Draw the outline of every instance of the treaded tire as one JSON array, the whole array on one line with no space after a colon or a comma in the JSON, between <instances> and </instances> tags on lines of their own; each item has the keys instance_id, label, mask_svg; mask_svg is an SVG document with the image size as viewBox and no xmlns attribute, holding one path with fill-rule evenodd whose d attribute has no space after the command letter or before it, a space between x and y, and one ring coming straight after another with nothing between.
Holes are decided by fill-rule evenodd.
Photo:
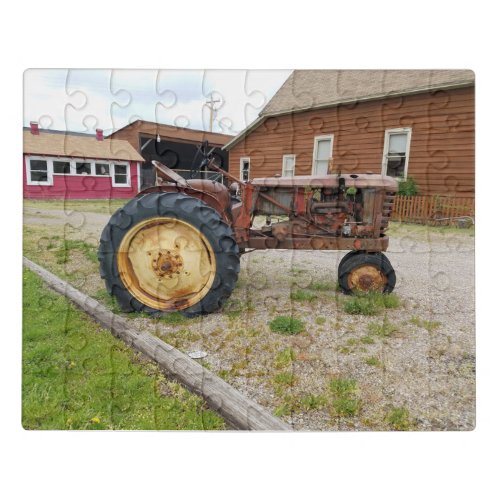
<instances>
[{"instance_id":1,"label":"treaded tire","mask_svg":"<svg viewBox=\"0 0 500 500\"><path fill-rule=\"evenodd\" d=\"M342 257L341 261L339 263L338 268L340 269L346 261L355 255L356 255L363 251L352 250Z\"/></svg>"},{"instance_id":2,"label":"treaded tire","mask_svg":"<svg viewBox=\"0 0 500 500\"><path fill-rule=\"evenodd\" d=\"M239 249L234 239L232 230L223 220L219 213L199 199L180 193L149 193L133 199L120 209L115 212L102 232L98 254L100 265L100 276L104 279L108 293L115 297L121 309L126 312L138 311L153 314L160 314L167 311L152 308L140 302L130 293L120 277L117 265L117 251L126 233L137 224L147 219L164 216L181 220L191 225L203 234L210 244L215 255L215 276L210 289L201 300L180 312L189 317L211 313L217 311L231 294L236 284L240 268Z\"/></svg>"},{"instance_id":3,"label":"treaded tire","mask_svg":"<svg viewBox=\"0 0 500 500\"><path fill-rule=\"evenodd\" d=\"M347 254L339 266L338 271L338 275L339 285L343 293L349 295L353 294L355 290L352 290L349 285L348 280L350 273L358 268L366 265L370 265L375 267L383 273L387 279L387 282L384 287L383 293L391 293L396 285L396 274L388 258L382 253L368 253L360 251L353 255Z\"/></svg>"}]
</instances>

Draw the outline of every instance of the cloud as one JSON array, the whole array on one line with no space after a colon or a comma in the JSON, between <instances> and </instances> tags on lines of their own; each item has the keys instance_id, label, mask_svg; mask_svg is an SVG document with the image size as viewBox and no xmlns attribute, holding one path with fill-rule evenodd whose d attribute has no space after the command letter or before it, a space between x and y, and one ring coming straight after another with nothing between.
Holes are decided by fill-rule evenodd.
<instances>
[{"instance_id":1,"label":"cloud","mask_svg":"<svg viewBox=\"0 0 500 500\"><path fill-rule=\"evenodd\" d=\"M39 121L42 126L58 130L91 131L98 127L109 133L137 119L141 119L205 130L209 130L209 110L205 102L212 96L218 100L213 130L236 134L256 118L259 112L289 75L290 71L256 70L52 70L33 69L24 74L24 123L34 120Z\"/></svg>"}]
</instances>

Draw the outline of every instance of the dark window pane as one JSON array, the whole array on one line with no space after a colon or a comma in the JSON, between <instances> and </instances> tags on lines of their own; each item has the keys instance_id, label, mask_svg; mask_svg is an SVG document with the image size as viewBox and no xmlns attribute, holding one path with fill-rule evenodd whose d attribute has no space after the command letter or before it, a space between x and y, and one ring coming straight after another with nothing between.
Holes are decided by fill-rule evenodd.
<instances>
[{"instance_id":1,"label":"dark window pane","mask_svg":"<svg viewBox=\"0 0 500 500\"><path fill-rule=\"evenodd\" d=\"M125 174L115 174L114 180L115 182L115 184L127 184L127 175Z\"/></svg>"},{"instance_id":2,"label":"dark window pane","mask_svg":"<svg viewBox=\"0 0 500 500\"><path fill-rule=\"evenodd\" d=\"M79 175L90 175L91 171L91 167L90 163L86 162L76 162L76 173Z\"/></svg>"},{"instance_id":3,"label":"dark window pane","mask_svg":"<svg viewBox=\"0 0 500 500\"><path fill-rule=\"evenodd\" d=\"M45 182L48 180L47 173L48 172L38 171L32 171L31 174L31 181L34 182Z\"/></svg>"},{"instance_id":4,"label":"dark window pane","mask_svg":"<svg viewBox=\"0 0 500 500\"><path fill-rule=\"evenodd\" d=\"M389 156L387 164L387 175L394 177L404 177L405 166L406 160L405 156Z\"/></svg>"},{"instance_id":5,"label":"dark window pane","mask_svg":"<svg viewBox=\"0 0 500 500\"><path fill-rule=\"evenodd\" d=\"M33 171L47 171L47 161L43 160L31 160L30 163L30 169Z\"/></svg>"},{"instance_id":6,"label":"dark window pane","mask_svg":"<svg viewBox=\"0 0 500 500\"><path fill-rule=\"evenodd\" d=\"M243 161L242 168L241 176L243 181L247 181L249 180L249 176L250 164L248 161Z\"/></svg>"},{"instance_id":7,"label":"dark window pane","mask_svg":"<svg viewBox=\"0 0 500 500\"><path fill-rule=\"evenodd\" d=\"M70 162L62 161L54 161L53 163L54 173L57 174L70 174Z\"/></svg>"},{"instance_id":8,"label":"dark window pane","mask_svg":"<svg viewBox=\"0 0 500 500\"><path fill-rule=\"evenodd\" d=\"M109 175L109 164L103 163L96 163L96 175Z\"/></svg>"},{"instance_id":9,"label":"dark window pane","mask_svg":"<svg viewBox=\"0 0 500 500\"><path fill-rule=\"evenodd\" d=\"M115 174L126 174L127 172L127 166L125 165L115 165Z\"/></svg>"}]
</instances>

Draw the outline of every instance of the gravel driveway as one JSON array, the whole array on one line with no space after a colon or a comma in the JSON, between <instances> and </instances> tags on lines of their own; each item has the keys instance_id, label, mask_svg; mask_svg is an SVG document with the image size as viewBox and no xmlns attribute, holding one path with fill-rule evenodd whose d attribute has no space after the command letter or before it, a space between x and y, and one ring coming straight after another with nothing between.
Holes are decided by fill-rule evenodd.
<instances>
[{"instance_id":1,"label":"gravel driveway","mask_svg":"<svg viewBox=\"0 0 500 500\"><path fill-rule=\"evenodd\" d=\"M375 430L398 429L433 430L471 430L475 427L474 238L466 231L442 231L415 226L393 226L388 256L397 272L397 283L394 293L400 298L400 306L369 316L347 314L344 310L345 297L332 288L322 290L318 284L335 283L338 263L345 252L319 251L256 251L242 257L239 285L222 312L193 320L153 320L132 315L128 316L137 328L145 328L185 351L203 350L209 354L202 362L241 391L278 414L297 429L320 430ZM29 228L70 227L69 239L81 239L96 244L109 215L87 212L71 213L55 210L29 208L25 210L24 224ZM270 331L268 322L278 315L290 315L305 322L305 331L297 335L285 336ZM332 380L352 381L352 387L345 395L354 407L347 413L336 410ZM89 267L93 279L82 282L82 290L94 295L101 293L103 287L94 268ZM300 288L316 296L309 301L290 300L290 292Z\"/></svg>"}]
</instances>

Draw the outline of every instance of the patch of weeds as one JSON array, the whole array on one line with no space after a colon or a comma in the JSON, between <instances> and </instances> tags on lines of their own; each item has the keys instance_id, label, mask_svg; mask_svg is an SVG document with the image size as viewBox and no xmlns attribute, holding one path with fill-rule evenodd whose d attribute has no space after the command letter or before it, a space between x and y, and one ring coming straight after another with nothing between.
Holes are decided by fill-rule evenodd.
<instances>
[{"instance_id":1,"label":"patch of weeds","mask_svg":"<svg viewBox=\"0 0 500 500\"><path fill-rule=\"evenodd\" d=\"M296 355L294 351L291 347L287 347L287 348L281 351L276 355L275 360L275 367L279 369L284 368L292 364L295 359L296 359Z\"/></svg>"},{"instance_id":2,"label":"patch of weeds","mask_svg":"<svg viewBox=\"0 0 500 500\"><path fill-rule=\"evenodd\" d=\"M68 262L71 251L79 251L89 260L94 263L98 263L97 250L95 246L88 243L84 241L78 240L70 240L66 239L62 241L62 246L55 252L57 264L65 264Z\"/></svg>"},{"instance_id":3,"label":"patch of weeds","mask_svg":"<svg viewBox=\"0 0 500 500\"><path fill-rule=\"evenodd\" d=\"M190 321L190 318L188 318L178 311L174 311L176 312L172 312L162 315L160 320L164 323L171 325L176 325L183 324Z\"/></svg>"},{"instance_id":4,"label":"patch of weeds","mask_svg":"<svg viewBox=\"0 0 500 500\"><path fill-rule=\"evenodd\" d=\"M318 325L324 325L326 322L326 318L321 316L319 316L315 318L315 323Z\"/></svg>"},{"instance_id":5,"label":"patch of weeds","mask_svg":"<svg viewBox=\"0 0 500 500\"><path fill-rule=\"evenodd\" d=\"M292 267L290 271L292 275L298 275L302 274L306 272L306 270L301 268L296 267Z\"/></svg>"},{"instance_id":6,"label":"patch of weeds","mask_svg":"<svg viewBox=\"0 0 500 500\"><path fill-rule=\"evenodd\" d=\"M359 344L359 343L358 339L352 338L350 338L346 340L346 344L349 346L355 346Z\"/></svg>"},{"instance_id":7,"label":"patch of weeds","mask_svg":"<svg viewBox=\"0 0 500 500\"><path fill-rule=\"evenodd\" d=\"M287 371L289 372L282 372L277 374L274 378L274 382L277 386L286 387L292 387L296 382L296 377L293 372Z\"/></svg>"},{"instance_id":8,"label":"patch of weeds","mask_svg":"<svg viewBox=\"0 0 500 500\"><path fill-rule=\"evenodd\" d=\"M369 336L364 336L360 338L360 342L364 344L374 344L375 342L373 338Z\"/></svg>"},{"instance_id":9,"label":"patch of weeds","mask_svg":"<svg viewBox=\"0 0 500 500\"><path fill-rule=\"evenodd\" d=\"M344 301L344 311L349 314L370 316L375 315L384 309L391 309L399 307L400 301L396 295L392 294L386 294L379 292L367 292L369 293L355 295L349 298Z\"/></svg>"},{"instance_id":10,"label":"patch of weeds","mask_svg":"<svg viewBox=\"0 0 500 500\"><path fill-rule=\"evenodd\" d=\"M346 379L337 377L330 380L330 390L333 396L332 406L333 412L335 416L346 416L348 417L358 415L361 405L361 401L356 396L358 388L356 380L352 379Z\"/></svg>"},{"instance_id":11,"label":"patch of weeds","mask_svg":"<svg viewBox=\"0 0 500 500\"><path fill-rule=\"evenodd\" d=\"M339 352L343 354L350 354L354 352L354 350L346 346L343 346L338 349Z\"/></svg>"},{"instance_id":12,"label":"patch of weeds","mask_svg":"<svg viewBox=\"0 0 500 500\"><path fill-rule=\"evenodd\" d=\"M231 379L231 374L229 370L224 369L217 371L218 376L223 379L223 380L228 381Z\"/></svg>"},{"instance_id":13,"label":"patch of weeds","mask_svg":"<svg viewBox=\"0 0 500 500\"><path fill-rule=\"evenodd\" d=\"M291 300L300 301L304 301L311 302L317 298L317 295L312 293L305 290L300 289L291 292L290 295Z\"/></svg>"},{"instance_id":14,"label":"patch of weeds","mask_svg":"<svg viewBox=\"0 0 500 500\"><path fill-rule=\"evenodd\" d=\"M310 394L305 396L300 400L300 404L303 409L308 410L313 410L323 408L327 403L327 398L322 395L318 395Z\"/></svg>"},{"instance_id":15,"label":"patch of weeds","mask_svg":"<svg viewBox=\"0 0 500 500\"><path fill-rule=\"evenodd\" d=\"M404 407L397 407L390 410L385 416L385 420L393 430L401 431L405 431L413 429L414 424L413 419L411 419L410 414L408 409Z\"/></svg>"},{"instance_id":16,"label":"patch of weeds","mask_svg":"<svg viewBox=\"0 0 500 500\"><path fill-rule=\"evenodd\" d=\"M364 360L367 365L375 367L382 367L383 365L383 363L375 356L372 356L365 358L365 360Z\"/></svg>"},{"instance_id":17,"label":"patch of weeds","mask_svg":"<svg viewBox=\"0 0 500 500\"><path fill-rule=\"evenodd\" d=\"M305 324L302 320L294 318L290 316L278 316L268 323L271 331L284 335L294 335L303 332L305 328Z\"/></svg>"},{"instance_id":18,"label":"patch of weeds","mask_svg":"<svg viewBox=\"0 0 500 500\"><path fill-rule=\"evenodd\" d=\"M385 316L381 324L373 322L368 324L368 329L371 334L376 335L382 337L389 337L399 331L399 328L388 320Z\"/></svg>"},{"instance_id":19,"label":"patch of weeds","mask_svg":"<svg viewBox=\"0 0 500 500\"><path fill-rule=\"evenodd\" d=\"M414 317L409 320L412 324L425 329L429 332L427 333L431 333L435 330L442 325L442 323L438 321L422 320L423 319L416 317Z\"/></svg>"},{"instance_id":20,"label":"patch of weeds","mask_svg":"<svg viewBox=\"0 0 500 500\"><path fill-rule=\"evenodd\" d=\"M315 291L333 291L337 289L337 282L332 282L321 281L317 282L311 282L311 284L306 288L308 288Z\"/></svg>"},{"instance_id":21,"label":"patch of weeds","mask_svg":"<svg viewBox=\"0 0 500 500\"><path fill-rule=\"evenodd\" d=\"M278 406L274 412L274 415L278 417L284 416L286 415L290 415L292 410L291 411L291 407L286 403L284 403L279 406Z\"/></svg>"}]
</instances>

